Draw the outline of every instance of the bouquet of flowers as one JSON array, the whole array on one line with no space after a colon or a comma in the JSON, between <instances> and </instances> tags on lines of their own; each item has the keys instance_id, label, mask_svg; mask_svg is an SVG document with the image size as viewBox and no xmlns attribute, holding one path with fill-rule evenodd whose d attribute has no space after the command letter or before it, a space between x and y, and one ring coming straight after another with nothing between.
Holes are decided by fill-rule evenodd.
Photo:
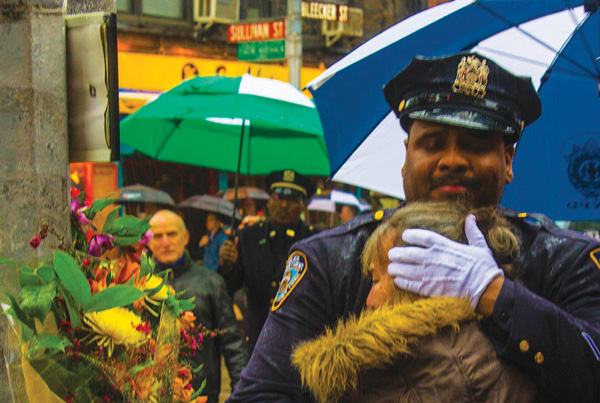
<instances>
[{"instance_id":1,"label":"bouquet of flowers","mask_svg":"<svg viewBox=\"0 0 600 403\"><path fill-rule=\"evenodd\" d=\"M20 292L17 296L9 295L10 308L4 312L10 316L18 331L26 389L30 401L99 402L206 402L206 397L200 396L202 389L194 391L190 382L194 371L187 360L202 346L202 338L216 333L194 327L193 299L183 299L166 282L168 271L155 274L153 261L145 255L145 246L151 236L149 217L142 220L129 216L118 217L119 209L114 209L108 215L100 232L93 223L95 215L115 201L110 198L101 199L89 206L81 192L72 199L71 210L73 241L68 242L45 224L30 242L30 246L36 248L50 233L60 241L52 260L33 269L2 258L3 263L10 262L19 272Z\"/></svg>"}]
</instances>

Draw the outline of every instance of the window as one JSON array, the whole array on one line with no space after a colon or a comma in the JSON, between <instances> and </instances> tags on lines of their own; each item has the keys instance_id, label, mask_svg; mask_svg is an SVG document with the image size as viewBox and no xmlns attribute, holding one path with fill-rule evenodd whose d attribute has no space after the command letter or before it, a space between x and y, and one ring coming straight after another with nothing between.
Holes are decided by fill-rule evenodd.
<instances>
[{"instance_id":1,"label":"window","mask_svg":"<svg viewBox=\"0 0 600 403\"><path fill-rule=\"evenodd\" d=\"M184 18L184 7L183 0L142 0L142 14L147 15L170 18L176 18L180 19Z\"/></svg>"},{"instance_id":2,"label":"window","mask_svg":"<svg viewBox=\"0 0 600 403\"><path fill-rule=\"evenodd\" d=\"M117 10L119 12L132 12L132 9L131 0L116 0Z\"/></svg>"}]
</instances>

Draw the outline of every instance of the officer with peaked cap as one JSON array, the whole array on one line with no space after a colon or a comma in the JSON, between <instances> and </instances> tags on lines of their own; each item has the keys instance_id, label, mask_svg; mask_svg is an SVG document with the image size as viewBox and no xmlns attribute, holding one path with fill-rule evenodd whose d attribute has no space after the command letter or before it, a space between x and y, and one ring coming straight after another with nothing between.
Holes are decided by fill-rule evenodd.
<instances>
[{"instance_id":1,"label":"officer with peaked cap","mask_svg":"<svg viewBox=\"0 0 600 403\"><path fill-rule=\"evenodd\" d=\"M218 271L225 279L231 294L242 288L246 289L247 309L244 321L244 327L248 349L251 353L272 305L282 277L291 245L316 233L319 229L302 221L300 216L305 209L305 201L313 195L315 187L311 179L292 170L284 170L270 173L265 180L270 197L267 203L268 219L244 228L238 232L237 247L232 241L227 241L220 250L220 263Z\"/></svg>"},{"instance_id":2,"label":"officer with peaked cap","mask_svg":"<svg viewBox=\"0 0 600 403\"><path fill-rule=\"evenodd\" d=\"M425 296L463 297L468 299L476 312L482 315L481 326L501 358L511 363L533 380L550 401L600 402L600 243L577 233L558 229L549 218L539 215L500 209L513 225L523 247L515 268L516 280L506 279L498 268L474 219L466 221L467 245L459 245L438 234L420 229L405 230L402 238L413 246L390 248L388 270L397 286ZM384 87L384 95L408 134L405 163L402 169L406 201L429 200L453 200L475 207L499 204L504 186L513 180L514 145L525 127L541 114L540 102L529 79L514 76L487 58L473 52L433 59L416 58ZM312 401L302 388L300 376L290 363L290 355L295 345L333 327L339 319L363 310L372 280L361 277L361 254L365 241L381 221L390 215L390 210L368 214L294 245L284 275L291 280L281 286L274 307L241 380L229 401Z\"/></svg>"}]
</instances>

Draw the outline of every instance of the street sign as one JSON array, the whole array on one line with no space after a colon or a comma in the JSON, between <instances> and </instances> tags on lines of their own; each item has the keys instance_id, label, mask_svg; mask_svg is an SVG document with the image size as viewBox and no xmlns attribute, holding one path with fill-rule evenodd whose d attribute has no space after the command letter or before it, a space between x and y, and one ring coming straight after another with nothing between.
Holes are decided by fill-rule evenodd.
<instances>
[{"instance_id":1,"label":"street sign","mask_svg":"<svg viewBox=\"0 0 600 403\"><path fill-rule=\"evenodd\" d=\"M249 42L270 40L283 39L285 38L285 21L269 21L271 22L254 23L231 25L228 26L228 43L232 43Z\"/></svg>"},{"instance_id":2,"label":"street sign","mask_svg":"<svg viewBox=\"0 0 600 403\"><path fill-rule=\"evenodd\" d=\"M349 7L345 5L327 3L313 2L309 2L301 1L301 17L304 18L316 19L332 21L347 22L348 20L348 15Z\"/></svg>"},{"instance_id":3,"label":"street sign","mask_svg":"<svg viewBox=\"0 0 600 403\"><path fill-rule=\"evenodd\" d=\"M238 60L243 61L259 61L270 60L285 59L285 39L280 40L264 41L238 43Z\"/></svg>"}]
</instances>

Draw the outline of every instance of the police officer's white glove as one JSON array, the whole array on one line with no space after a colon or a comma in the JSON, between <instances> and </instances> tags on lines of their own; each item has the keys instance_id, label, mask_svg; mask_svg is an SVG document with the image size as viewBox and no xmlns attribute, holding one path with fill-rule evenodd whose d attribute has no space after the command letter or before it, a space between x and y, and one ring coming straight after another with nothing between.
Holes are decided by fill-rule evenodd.
<instances>
[{"instance_id":1,"label":"police officer's white glove","mask_svg":"<svg viewBox=\"0 0 600 403\"><path fill-rule=\"evenodd\" d=\"M435 232L422 229L408 229L404 231L402 237L405 242L416 246L397 247L391 248L388 254L390 261L387 272L394 277L394 282L397 287L425 296L462 297L470 299L474 310L487 286L498 276L504 276L503 272L496 263L483 235L477 226L475 216L471 214L466 218L465 227L465 233L468 240L468 245L453 241Z\"/></svg>"}]
</instances>

